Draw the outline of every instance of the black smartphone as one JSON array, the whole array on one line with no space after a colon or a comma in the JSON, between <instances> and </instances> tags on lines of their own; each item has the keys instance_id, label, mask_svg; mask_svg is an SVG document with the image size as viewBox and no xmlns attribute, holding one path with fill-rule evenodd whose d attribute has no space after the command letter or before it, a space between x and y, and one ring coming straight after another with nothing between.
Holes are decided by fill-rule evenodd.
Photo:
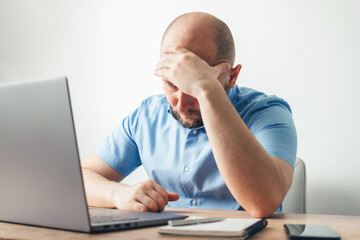
<instances>
[{"instance_id":1,"label":"black smartphone","mask_svg":"<svg viewBox=\"0 0 360 240\"><path fill-rule=\"evenodd\" d=\"M288 239L293 240L310 240L314 239L319 240L339 240L341 239L339 235L333 231L330 227L326 225L294 224L284 224L285 229L288 236Z\"/></svg>"}]
</instances>

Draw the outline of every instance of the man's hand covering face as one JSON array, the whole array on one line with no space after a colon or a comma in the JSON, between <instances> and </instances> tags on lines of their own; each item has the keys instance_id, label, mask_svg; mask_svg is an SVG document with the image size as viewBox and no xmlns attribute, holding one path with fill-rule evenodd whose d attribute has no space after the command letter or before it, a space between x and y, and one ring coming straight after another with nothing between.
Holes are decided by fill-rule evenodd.
<instances>
[{"instance_id":1,"label":"man's hand covering face","mask_svg":"<svg viewBox=\"0 0 360 240\"><path fill-rule=\"evenodd\" d=\"M213 84L219 84L218 77L223 73L228 72L231 68L231 64L226 62L220 63L213 67L203 60L197 55L182 47L177 47L173 49L163 49L161 52L161 57L154 72L158 76L171 83L177 87L181 91L196 98L202 89L206 89Z\"/></svg>"}]
</instances>

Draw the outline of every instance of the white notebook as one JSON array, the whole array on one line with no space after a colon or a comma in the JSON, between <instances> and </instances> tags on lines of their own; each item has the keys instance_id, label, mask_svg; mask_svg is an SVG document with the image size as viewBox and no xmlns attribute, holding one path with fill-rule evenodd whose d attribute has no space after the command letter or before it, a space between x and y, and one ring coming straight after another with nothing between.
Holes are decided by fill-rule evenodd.
<instances>
[{"instance_id":1,"label":"white notebook","mask_svg":"<svg viewBox=\"0 0 360 240\"><path fill-rule=\"evenodd\" d=\"M218 237L230 238L245 239L266 227L267 223L266 219L258 219L236 218L225 218L224 220L216 222L197 224L193 225L177 226L171 226L169 225L159 228L158 232L161 234L173 235L192 236L215 237L220 238ZM195 217L191 217L192 220Z\"/></svg>"}]
</instances>

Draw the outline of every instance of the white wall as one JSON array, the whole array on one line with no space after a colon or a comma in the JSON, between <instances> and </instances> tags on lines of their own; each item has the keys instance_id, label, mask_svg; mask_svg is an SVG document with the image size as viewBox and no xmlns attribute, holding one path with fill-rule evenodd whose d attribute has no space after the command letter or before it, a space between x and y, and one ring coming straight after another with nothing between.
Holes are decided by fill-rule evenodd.
<instances>
[{"instance_id":1,"label":"white wall","mask_svg":"<svg viewBox=\"0 0 360 240\"><path fill-rule=\"evenodd\" d=\"M244 1L234 0L212 1L169 1L59 0L0 0L0 83L22 80L34 80L65 75L69 78L81 158L90 153L120 122L123 117L137 106L144 97L161 92L161 81L152 74L158 58L159 43L163 32L170 21L182 13L190 11L203 11L211 13L227 22L235 37L237 50L236 62L244 65L237 84L255 88L285 98L292 107L298 133L298 155L306 161L308 172L308 212L316 213L360 215L360 159L359 155L360 111L357 105L360 101L360 42L360 1L333 1L321 0L295 1ZM146 179L144 171L140 169L126 181L132 183Z\"/></svg>"}]
</instances>

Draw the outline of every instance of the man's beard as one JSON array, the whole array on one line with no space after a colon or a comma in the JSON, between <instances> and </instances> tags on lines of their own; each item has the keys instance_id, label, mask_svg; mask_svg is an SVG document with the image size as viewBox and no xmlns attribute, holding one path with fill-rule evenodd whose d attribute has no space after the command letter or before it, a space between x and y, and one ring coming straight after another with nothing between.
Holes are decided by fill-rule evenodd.
<instances>
[{"instance_id":1,"label":"man's beard","mask_svg":"<svg viewBox=\"0 0 360 240\"><path fill-rule=\"evenodd\" d=\"M192 121L186 121L183 119L181 117L179 112L171 106L170 107L171 113L172 115L183 127L191 129L194 128L202 127L203 126L203 122L201 117L201 113L197 111L187 110L188 115L189 114L193 114L200 117L199 118L199 119ZM227 95L229 94L230 89L228 84L227 83L224 89Z\"/></svg>"},{"instance_id":2,"label":"man's beard","mask_svg":"<svg viewBox=\"0 0 360 240\"><path fill-rule=\"evenodd\" d=\"M200 117L200 118L193 121L187 121L182 118L181 118L180 114L177 110L170 106L172 115L183 127L191 129L192 128L197 128L203 126L203 123L200 112L188 110L187 113L192 114L193 114Z\"/></svg>"}]
</instances>

